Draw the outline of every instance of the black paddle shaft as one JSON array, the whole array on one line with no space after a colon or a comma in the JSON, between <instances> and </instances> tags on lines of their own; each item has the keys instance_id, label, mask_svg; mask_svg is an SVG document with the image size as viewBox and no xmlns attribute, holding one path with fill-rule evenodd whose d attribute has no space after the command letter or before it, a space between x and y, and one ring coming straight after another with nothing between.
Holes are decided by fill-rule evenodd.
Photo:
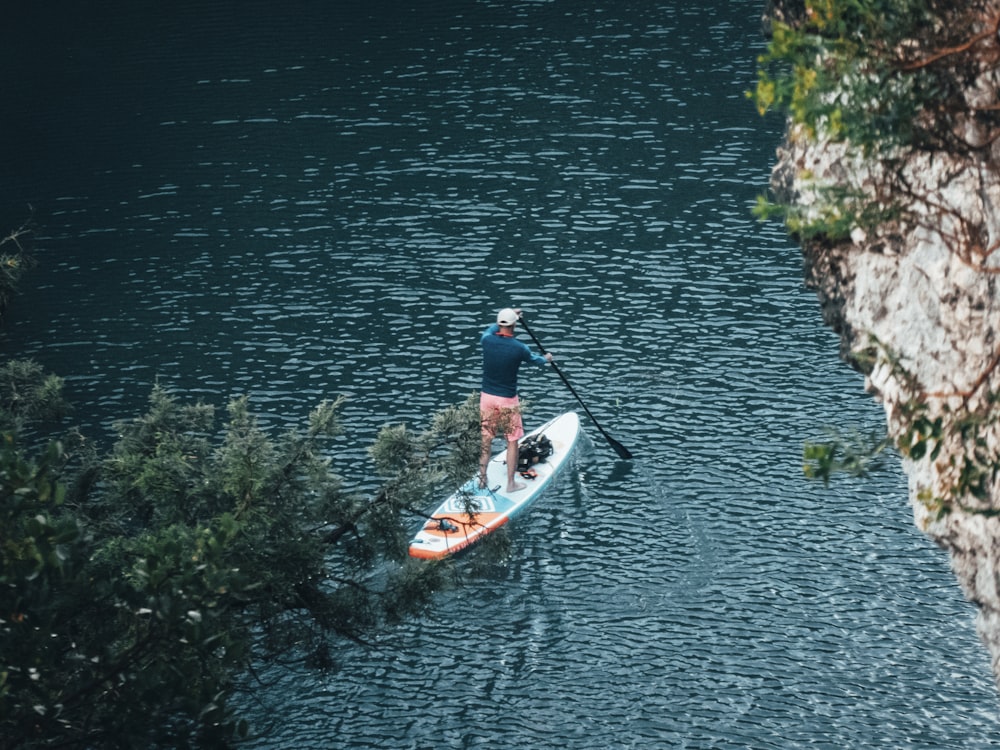
<instances>
[{"instance_id":1,"label":"black paddle shaft","mask_svg":"<svg viewBox=\"0 0 1000 750\"><path fill-rule=\"evenodd\" d=\"M632 453L623 445L609 435L599 423L562 371L555 362L551 362L553 368L593 422L595 426L622 459L632 459ZM522 315L519 319L522 325L543 355L548 353L537 337L533 333Z\"/></svg>"}]
</instances>

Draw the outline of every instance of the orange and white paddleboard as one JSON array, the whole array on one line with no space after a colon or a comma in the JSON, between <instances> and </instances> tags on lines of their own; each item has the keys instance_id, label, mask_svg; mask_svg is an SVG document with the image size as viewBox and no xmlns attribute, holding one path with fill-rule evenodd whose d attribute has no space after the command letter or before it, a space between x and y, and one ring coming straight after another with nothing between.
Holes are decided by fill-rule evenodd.
<instances>
[{"instance_id":1,"label":"orange and white paddleboard","mask_svg":"<svg viewBox=\"0 0 1000 750\"><path fill-rule=\"evenodd\" d=\"M524 437L522 441L533 436L544 434L552 442L553 452L545 461L534 465L533 477L515 476L516 480L525 485L524 489L511 493L506 492L506 470L505 449L493 456L487 466L487 489L479 489L478 476L472 479L443 501L409 544L409 554L414 558L434 559L457 552L471 545L505 524L529 507L540 495L564 466L575 448L580 431L579 417L575 412L567 412L551 420Z\"/></svg>"}]
</instances>

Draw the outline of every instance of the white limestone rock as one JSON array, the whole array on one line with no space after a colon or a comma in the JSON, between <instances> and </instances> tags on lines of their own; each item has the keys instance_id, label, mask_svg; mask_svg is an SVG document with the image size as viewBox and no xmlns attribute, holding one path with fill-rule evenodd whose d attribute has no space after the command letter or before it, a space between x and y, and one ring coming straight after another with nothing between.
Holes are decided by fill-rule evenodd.
<instances>
[{"instance_id":1,"label":"white limestone rock","mask_svg":"<svg viewBox=\"0 0 1000 750\"><path fill-rule=\"evenodd\" d=\"M1000 433L990 394L1000 392L1000 295L996 292L1000 267L1000 176L964 158L939 153L912 156L903 169L914 196L906 201L906 217L887 226L855 228L841 244L804 241L807 283L817 291L826 322L841 335L841 355L858 365L857 352L876 350L881 356L866 373L866 388L884 404L890 435L899 440L912 426L911 407L917 398L930 418L941 416L952 428L965 418L986 419L976 435L991 460L1000 461ZM950 553L951 564L964 593L978 608L977 628L991 655L995 676L1000 682L1000 517L1000 479L988 476L985 499L968 494L949 498L947 513L941 515L942 501L958 482L970 443L953 432L942 441L940 454L904 461L915 524ZM779 199L810 215L819 216L823 210L822 186L835 184L868 191L884 177L850 154L842 144L814 143L791 130L772 175L772 187Z\"/></svg>"}]
</instances>

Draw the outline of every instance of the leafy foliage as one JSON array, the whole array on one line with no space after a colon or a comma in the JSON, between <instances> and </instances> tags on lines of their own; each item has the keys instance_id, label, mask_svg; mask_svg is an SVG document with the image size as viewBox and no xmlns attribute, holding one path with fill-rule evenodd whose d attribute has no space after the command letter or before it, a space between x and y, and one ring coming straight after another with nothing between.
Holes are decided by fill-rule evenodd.
<instances>
[{"instance_id":1,"label":"leafy foliage","mask_svg":"<svg viewBox=\"0 0 1000 750\"><path fill-rule=\"evenodd\" d=\"M144 416L117 424L119 436L111 450L86 469L92 481L77 485L71 503L57 478L66 461L56 443L36 464L21 455L9 435L0 452L0 746L217 747L229 745L249 730L231 709L231 696L240 674L258 662L292 654L321 667L332 663L330 634L360 640L370 629L422 612L436 591L451 581L448 563L430 565L407 560L405 546L409 510L438 482L469 473L478 453L478 416L473 400L439 413L425 432L400 426L384 429L371 453L389 479L369 500L345 492L325 446L340 435L339 401L323 402L310 415L307 428L272 440L254 418L245 397L232 401L220 435L211 406L185 405L157 386Z\"/></svg>"},{"instance_id":2,"label":"leafy foliage","mask_svg":"<svg viewBox=\"0 0 1000 750\"><path fill-rule=\"evenodd\" d=\"M972 411L952 409L947 403L939 405L933 414L927 401L918 397L904 406L908 413L904 431L896 441L901 454L916 462L925 460L937 463L940 474L947 478L947 484L937 489L924 488L917 497L940 518L958 508L968 514L989 516L999 514L991 505L991 491L1000 476L1000 457L992 446L993 437L1000 429L1000 411L996 408L1000 395L992 392L986 395L983 405Z\"/></svg>"},{"instance_id":3,"label":"leafy foliage","mask_svg":"<svg viewBox=\"0 0 1000 750\"><path fill-rule=\"evenodd\" d=\"M857 477L866 476L878 467L882 455L891 442L884 436L868 435L855 431L844 433L828 429L829 439L824 442L807 442L803 450L803 472L809 478L822 480L827 486L834 475L842 473Z\"/></svg>"},{"instance_id":4,"label":"leafy foliage","mask_svg":"<svg viewBox=\"0 0 1000 750\"><path fill-rule=\"evenodd\" d=\"M1000 132L1000 109L995 91L991 101L973 101L966 95L976 82L995 71L1000 55L996 32L1000 17L984 2L953 3L942 0L804 0L798 13L788 9L798 3L775 1L779 10L771 20L768 50L760 56L756 89L749 93L761 114L776 110L788 115L791 137L843 145L844 158L867 160L866 185L824 184L800 173L797 178L815 194L807 205L796 205L796 196L784 196L776 204L761 198L755 211L759 218L782 217L791 233L806 240L845 240L854 227L870 230L899 218L899 203L894 196L907 194L908 188L900 167L913 153L938 149L973 159L989 157L989 148ZM933 196L917 197L933 205Z\"/></svg>"},{"instance_id":5,"label":"leafy foliage","mask_svg":"<svg viewBox=\"0 0 1000 750\"><path fill-rule=\"evenodd\" d=\"M820 479L826 483L838 472L862 477L879 464L878 460L887 449L894 448L900 456L915 463L928 462L935 464L937 475L942 479L937 487L925 487L917 492L917 498L938 519L958 509L972 515L992 516L1000 513L991 504L991 489L1000 477L1000 457L993 446L1000 431L1000 393L988 392L973 405L968 397L956 408L944 399L931 396L896 353L872 336L867 346L853 354L853 359L868 373L877 366L889 368L893 379L905 392L890 414L894 437L865 436L855 433L846 436L831 431L828 441L805 444L803 455L803 470L807 477Z\"/></svg>"},{"instance_id":6,"label":"leafy foliage","mask_svg":"<svg viewBox=\"0 0 1000 750\"><path fill-rule=\"evenodd\" d=\"M793 24L776 19L771 26L771 38L766 52L758 60L758 84L752 95L761 115L775 107L787 111L793 123L803 126L810 136L850 141L870 153L886 153L897 145L912 143L919 115L942 91L927 68L906 66L905 50L928 48L937 42L929 33L940 33L943 10L928 0L804 0L804 13Z\"/></svg>"}]
</instances>

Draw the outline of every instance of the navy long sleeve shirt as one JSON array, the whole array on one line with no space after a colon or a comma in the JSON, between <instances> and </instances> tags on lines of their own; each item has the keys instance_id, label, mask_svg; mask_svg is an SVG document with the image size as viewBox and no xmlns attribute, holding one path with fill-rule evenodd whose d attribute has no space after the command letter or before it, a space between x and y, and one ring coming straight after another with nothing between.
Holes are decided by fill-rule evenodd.
<instances>
[{"instance_id":1,"label":"navy long sleeve shirt","mask_svg":"<svg viewBox=\"0 0 1000 750\"><path fill-rule=\"evenodd\" d=\"M483 365L482 392L501 397L515 397L518 393L517 375L521 364L527 362L541 366L546 365L547 361L544 357L533 354L526 345L513 337L500 335L500 326L492 323L481 336L481 344L483 352Z\"/></svg>"}]
</instances>

